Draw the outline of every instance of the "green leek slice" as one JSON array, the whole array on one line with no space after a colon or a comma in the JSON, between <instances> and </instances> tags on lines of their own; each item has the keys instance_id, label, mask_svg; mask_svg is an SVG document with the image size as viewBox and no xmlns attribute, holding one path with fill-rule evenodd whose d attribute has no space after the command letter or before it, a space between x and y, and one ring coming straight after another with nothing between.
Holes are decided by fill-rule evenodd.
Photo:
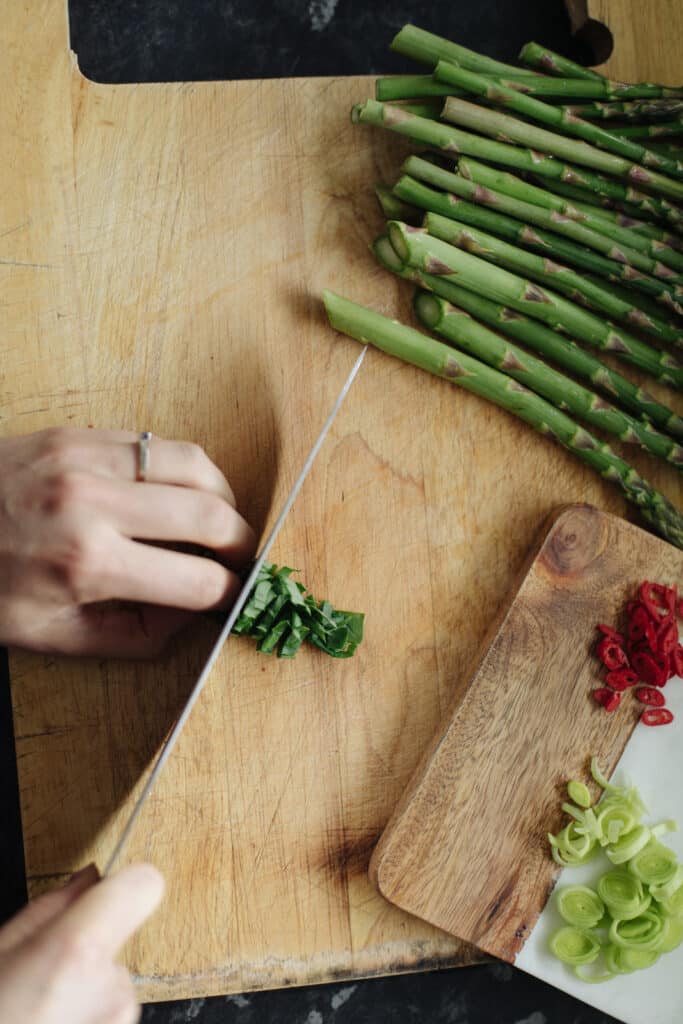
<instances>
[{"instance_id":1,"label":"green leek slice","mask_svg":"<svg viewBox=\"0 0 683 1024\"><path fill-rule=\"evenodd\" d=\"M550 947L555 956L564 963L572 966L593 963L600 954L600 943L591 933L572 926L565 926L554 933L550 942Z\"/></svg>"},{"instance_id":2,"label":"green leek slice","mask_svg":"<svg viewBox=\"0 0 683 1024\"><path fill-rule=\"evenodd\" d=\"M651 832L647 826L638 825L625 834L615 843L606 846L605 851L608 858L613 864L619 865L625 863L632 858L650 842Z\"/></svg>"},{"instance_id":3,"label":"green leek slice","mask_svg":"<svg viewBox=\"0 0 683 1024\"><path fill-rule=\"evenodd\" d=\"M578 780L571 780L567 785L567 789L570 800L581 808L585 809L590 807L592 802L590 793L587 786L582 782Z\"/></svg>"},{"instance_id":4,"label":"green leek slice","mask_svg":"<svg viewBox=\"0 0 683 1024\"><path fill-rule=\"evenodd\" d=\"M598 895L613 917L620 919L627 919L636 916L649 906L649 897L645 897L641 881L624 869L616 869L603 874L597 884ZM644 897L648 903L643 907Z\"/></svg>"},{"instance_id":5,"label":"green leek slice","mask_svg":"<svg viewBox=\"0 0 683 1024\"><path fill-rule=\"evenodd\" d=\"M628 861L628 870L643 883L649 885L659 885L666 884L675 876L677 869L677 859L675 853L669 848L654 840L650 840L646 846Z\"/></svg>"},{"instance_id":6,"label":"green leek slice","mask_svg":"<svg viewBox=\"0 0 683 1024\"><path fill-rule=\"evenodd\" d=\"M643 914L629 920L614 920L609 931L609 938L612 943L617 946L645 951L658 951L664 939L664 919L662 915L648 908Z\"/></svg>"},{"instance_id":7,"label":"green leek slice","mask_svg":"<svg viewBox=\"0 0 683 1024\"><path fill-rule=\"evenodd\" d=\"M594 890L586 886L571 886L558 890L557 904L560 915L569 924L581 929L588 929L597 926L603 917L605 909L603 902Z\"/></svg>"}]
</instances>

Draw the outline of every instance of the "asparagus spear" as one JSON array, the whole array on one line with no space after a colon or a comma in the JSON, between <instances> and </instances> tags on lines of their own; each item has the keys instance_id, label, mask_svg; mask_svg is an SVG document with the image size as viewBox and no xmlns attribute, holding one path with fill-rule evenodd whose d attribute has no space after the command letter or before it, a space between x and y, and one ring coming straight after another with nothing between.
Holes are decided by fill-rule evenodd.
<instances>
[{"instance_id":1,"label":"asparagus spear","mask_svg":"<svg viewBox=\"0 0 683 1024\"><path fill-rule=\"evenodd\" d=\"M616 128L614 130L614 134L619 137L628 140L650 139L662 137L678 136L683 134L683 118L654 124L641 124ZM656 155L657 151L649 150Z\"/></svg>"},{"instance_id":2,"label":"asparagus spear","mask_svg":"<svg viewBox=\"0 0 683 1024\"><path fill-rule=\"evenodd\" d=\"M545 73L568 78L604 81L603 77L598 73L532 41L526 44L519 53L519 60L526 64L538 68Z\"/></svg>"},{"instance_id":3,"label":"asparagus spear","mask_svg":"<svg viewBox=\"0 0 683 1024\"><path fill-rule=\"evenodd\" d=\"M566 182L597 193L613 200L630 202L633 207L683 227L683 209L664 199L638 193L631 187L585 170L524 148L491 140L430 119L421 118L393 106L370 99L353 107L351 116L353 122L384 127L424 144L437 148L449 155L470 155L495 163Z\"/></svg>"},{"instance_id":4,"label":"asparagus spear","mask_svg":"<svg viewBox=\"0 0 683 1024\"><path fill-rule=\"evenodd\" d=\"M499 212L430 188L405 174L394 187L395 194L404 201L441 216L434 222L438 227L443 217L492 233L484 237L468 232L464 235L466 245L475 244L485 247L488 258L556 289L579 303L588 305L599 312L623 321L664 341L683 348L683 330L647 313L636 305L632 299L625 301L606 286L598 284L566 266L556 262L557 258L575 262L589 270L604 270L603 264L613 263L547 232L532 229L525 223ZM510 246L499 238L505 238L519 244ZM467 188L460 188L457 195L467 194ZM444 225L436 232L443 238ZM425 225L430 229L430 222L425 218ZM405 168L412 166L409 159Z\"/></svg>"},{"instance_id":5,"label":"asparagus spear","mask_svg":"<svg viewBox=\"0 0 683 1024\"><path fill-rule=\"evenodd\" d=\"M627 221L626 225L641 233L657 238L673 248L682 249L683 241L680 235L672 233L649 220L645 221L639 218L644 217L666 219L657 208L648 203L649 196L643 193L636 194L639 205L628 201L601 195L596 191L591 192L556 179L530 174L530 178L549 191L573 200L574 205L583 208L589 206L594 207L609 219L614 220L616 215L623 214ZM671 225L675 228L679 226L674 219ZM621 223L617 218L616 223Z\"/></svg>"},{"instance_id":6,"label":"asparagus spear","mask_svg":"<svg viewBox=\"0 0 683 1024\"><path fill-rule=\"evenodd\" d=\"M443 97L447 95L464 95L463 90L457 89L436 81L432 75L407 75L384 78L378 78L375 83L375 98L379 101L393 101L429 97Z\"/></svg>"},{"instance_id":7,"label":"asparagus spear","mask_svg":"<svg viewBox=\"0 0 683 1024\"><path fill-rule=\"evenodd\" d=\"M479 185L525 203L540 207L547 211L553 211L565 218L578 222L614 241L619 248L634 249L643 254L649 255L656 263L660 261L680 274L683 269L683 255L674 248L619 224L617 219L612 219L602 211L597 212L589 206L582 208L538 187L534 186L511 174L497 171L476 161L462 158L458 164L459 174L475 182ZM591 247L606 251L602 242L592 246L589 237L580 240ZM664 270L659 275L655 269L645 271L667 279L672 277ZM557 218L552 218L554 222L562 222Z\"/></svg>"},{"instance_id":8,"label":"asparagus spear","mask_svg":"<svg viewBox=\"0 0 683 1024\"><path fill-rule=\"evenodd\" d=\"M422 102L401 102L398 108L421 117L438 120L440 116L442 105L439 99L435 101L426 99Z\"/></svg>"},{"instance_id":9,"label":"asparagus spear","mask_svg":"<svg viewBox=\"0 0 683 1024\"><path fill-rule=\"evenodd\" d=\"M431 212L427 213L424 220L424 226L431 235L512 271L524 274L541 285L553 288L574 302L605 315L617 317L617 311L621 312L620 319L627 319L632 326L636 325L642 330L644 324L651 324L650 318L643 312L631 306L631 317L624 316L623 311L628 305L617 295L567 267L508 243L488 233L454 219L464 202L457 199L455 210L447 217ZM682 339L678 329L668 330L675 338ZM649 357L656 351L648 345ZM669 326L663 325L663 332Z\"/></svg>"},{"instance_id":10,"label":"asparagus spear","mask_svg":"<svg viewBox=\"0 0 683 1024\"><path fill-rule=\"evenodd\" d=\"M381 208L382 212L387 219L397 219L412 224L418 224L421 218L421 211L410 205L399 198L390 187L381 183L375 185L375 193Z\"/></svg>"},{"instance_id":11,"label":"asparagus spear","mask_svg":"<svg viewBox=\"0 0 683 1024\"><path fill-rule=\"evenodd\" d=\"M391 49L419 62L433 66L440 60L455 60L463 66L489 74L504 74L510 76L522 74L529 78L528 73L518 67L500 62L471 50L442 37L421 29L411 24L405 24L391 42Z\"/></svg>"},{"instance_id":12,"label":"asparagus spear","mask_svg":"<svg viewBox=\"0 0 683 1024\"><path fill-rule=\"evenodd\" d=\"M595 199L599 203L599 197L586 193L581 189L540 178L538 186L532 186L532 191L526 193L532 202L550 209L561 210L558 197L571 199L570 207L587 215L591 219L586 221L596 230L601 230L596 217L611 225L626 228L635 233L659 242L679 253L683 251L683 238L657 225L604 206L587 201ZM532 184L505 172L497 172L492 168L470 158L463 158L458 163L458 172L485 186L484 177L492 181L495 176L497 190L521 198L523 193L516 191L517 186L512 184L519 181L523 186Z\"/></svg>"},{"instance_id":13,"label":"asparagus spear","mask_svg":"<svg viewBox=\"0 0 683 1024\"><path fill-rule=\"evenodd\" d=\"M477 321L466 311L433 294L417 291L414 301L415 313L423 326L435 331L473 356L511 376L558 407L616 436L624 442L638 445L679 468L683 468L683 447L664 435L607 402L592 391L519 348Z\"/></svg>"},{"instance_id":14,"label":"asparagus spear","mask_svg":"<svg viewBox=\"0 0 683 1024\"><path fill-rule=\"evenodd\" d=\"M336 329L460 386L491 401L527 422L542 433L556 440L607 479L618 485L626 498L637 506L648 523L664 537L678 547L683 547L683 520L674 506L639 475L636 470L564 413L511 378L462 352L330 292L323 293L325 306L331 325Z\"/></svg>"},{"instance_id":15,"label":"asparagus spear","mask_svg":"<svg viewBox=\"0 0 683 1024\"><path fill-rule=\"evenodd\" d=\"M640 123L652 120L658 120L683 115L683 101L671 99L661 100L640 100L623 102L617 101L603 103L597 102L575 105L567 105L563 107L566 112L588 120L626 120Z\"/></svg>"},{"instance_id":16,"label":"asparagus spear","mask_svg":"<svg viewBox=\"0 0 683 1024\"><path fill-rule=\"evenodd\" d=\"M378 238L372 245L373 253L380 264L397 275L427 289L470 312L473 316L546 357L614 399L637 417L650 421L673 437L683 442L683 419L624 376L607 366L593 353L582 348L573 340L516 310L478 294L442 277L429 274L411 267L402 261L386 235Z\"/></svg>"},{"instance_id":17,"label":"asparagus spear","mask_svg":"<svg viewBox=\"0 0 683 1024\"><path fill-rule=\"evenodd\" d=\"M648 179L642 177L642 168L653 167L678 179L683 179L683 165L660 154L649 150L638 142L612 133L599 125L565 113L562 109L501 85L491 83L489 79L454 64L440 61L435 68L435 77L494 103L511 109L528 118L556 128L560 133L581 138L592 145L587 147L580 146L578 154L572 152L574 148L565 138L560 146L557 140L561 137L550 132L538 137L546 139L539 148L563 157L570 153L573 160L645 183ZM622 158L624 163L618 171L616 163L613 169L596 156L596 152L610 153ZM527 144L529 137L525 128L519 137L521 121L513 120L517 134L512 137Z\"/></svg>"},{"instance_id":18,"label":"asparagus spear","mask_svg":"<svg viewBox=\"0 0 683 1024\"><path fill-rule=\"evenodd\" d=\"M611 153L607 153L586 143L577 141L498 112L456 97L448 97L445 102L442 116L448 121L474 130L501 140L517 142L536 150L563 159L570 159L575 163L637 183L660 195L679 200L683 199L683 181L678 181Z\"/></svg>"},{"instance_id":19,"label":"asparagus spear","mask_svg":"<svg viewBox=\"0 0 683 1024\"><path fill-rule=\"evenodd\" d=\"M683 98L683 89L662 86L650 83L628 84L598 78L590 81L571 78L558 78L539 75L529 75L523 78L520 74L501 76L495 73L488 76L495 82L531 95L592 100L618 100L658 98ZM464 66L463 61L454 60ZM470 70L480 70L474 67Z\"/></svg>"},{"instance_id":20,"label":"asparagus spear","mask_svg":"<svg viewBox=\"0 0 683 1024\"><path fill-rule=\"evenodd\" d=\"M660 380L683 390L683 366L670 355L657 350L550 290L459 249L431 235L424 229L410 227L397 220L388 223L389 237L400 258L415 268L453 280L467 288L511 306L606 351L610 351Z\"/></svg>"}]
</instances>

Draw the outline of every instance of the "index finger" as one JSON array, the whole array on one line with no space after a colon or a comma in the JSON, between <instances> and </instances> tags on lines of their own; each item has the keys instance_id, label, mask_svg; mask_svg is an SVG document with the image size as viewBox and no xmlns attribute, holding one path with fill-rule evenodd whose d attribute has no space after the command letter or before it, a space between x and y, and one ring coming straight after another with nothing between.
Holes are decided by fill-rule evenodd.
<instances>
[{"instance_id":1,"label":"index finger","mask_svg":"<svg viewBox=\"0 0 683 1024\"><path fill-rule=\"evenodd\" d=\"M127 940L155 910L162 898L164 887L163 876L150 864L139 864L128 867L91 887L56 920L48 930L51 938L59 943L77 941L84 945L92 945L106 955L114 956Z\"/></svg>"}]
</instances>

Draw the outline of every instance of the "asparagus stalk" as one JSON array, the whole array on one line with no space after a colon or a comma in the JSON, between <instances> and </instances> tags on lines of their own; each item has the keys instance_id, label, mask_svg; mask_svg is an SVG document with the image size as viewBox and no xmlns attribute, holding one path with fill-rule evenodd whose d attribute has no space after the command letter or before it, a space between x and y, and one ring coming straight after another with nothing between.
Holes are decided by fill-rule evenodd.
<instances>
[{"instance_id":1,"label":"asparagus stalk","mask_svg":"<svg viewBox=\"0 0 683 1024\"><path fill-rule=\"evenodd\" d=\"M643 168L653 167L678 179L683 179L683 165L660 154L649 150L637 141L611 133L599 125L565 113L562 109L501 85L491 83L489 79L456 65L441 61L436 66L435 77L494 103L511 109L528 118L552 126L561 133L582 139L591 144L587 147L580 146L578 155L573 152L574 146L565 139L561 146L557 140L561 136L545 133L545 143L538 147L565 157L571 153L574 161L604 170L649 184L646 177L642 178ZM595 155L600 152L613 154L624 159L620 170L612 169ZM518 141L528 142L528 131L523 127L521 137L513 135ZM515 129L518 133L525 122L514 120ZM683 196L683 186L679 195Z\"/></svg>"},{"instance_id":2,"label":"asparagus stalk","mask_svg":"<svg viewBox=\"0 0 683 1024\"><path fill-rule=\"evenodd\" d=\"M643 265L638 268L665 279L672 279L666 268L671 268L679 273L683 270L683 255L676 249L658 240L640 234L620 224L601 211L597 212L589 206L583 208L508 173L497 171L476 161L461 159L458 164L459 173L482 187L557 214L572 221L578 222L613 241L618 248L612 258L619 259L624 255L624 261L637 266L627 257L628 250L635 250L650 257L656 264L661 263L666 265L658 271L655 267L647 271ZM604 246L604 242L592 244L588 236L578 239L590 247L612 255ZM563 223L559 217L552 217L553 223ZM560 231L558 226L551 229Z\"/></svg>"},{"instance_id":3,"label":"asparagus stalk","mask_svg":"<svg viewBox=\"0 0 683 1024\"><path fill-rule=\"evenodd\" d=\"M650 139L662 137L678 136L683 134L683 117L675 120L653 124L641 124L616 128L614 130L614 134L619 137L628 140ZM656 154L657 151L649 150Z\"/></svg>"},{"instance_id":4,"label":"asparagus stalk","mask_svg":"<svg viewBox=\"0 0 683 1024\"><path fill-rule=\"evenodd\" d=\"M558 407L596 427L614 435L624 442L637 445L681 469L683 465L683 447L644 423L627 414L582 385L511 343L474 319L467 311L432 293L417 291L414 301L415 312L422 325L438 333L448 341L454 343L469 354L506 373Z\"/></svg>"},{"instance_id":5,"label":"asparagus stalk","mask_svg":"<svg viewBox=\"0 0 683 1024\"><path fill-rule=\"evenodd\" d=\"M439 98L448 95L464 95L463 90L448 86L441 82L437 82L432 75L405 75L377 79L375 83L375 99L379 101L393 101L431 97Z\"/></svg>"},{"instance_id":6,"label":"asparagus stalk","mask_svg":"<svg viewBox=\"0 0 683 1024\"><path fill-rule=\"evenodd\" d=\"M534 188L533 201L538 205L544 205L538 193L544 191L552 197L548 201L548 208L557 208L549 204L558 196L572 200L571 206L577 210L587 214L592 218L598 217L611 224L626 228L635 233L660 242L679 253L683 251L683 238L658 225L602 205L596 205L600 198L587 193L580 189L539 178L538 192ZM466 174L462 169L463 164L467 167L473 166L475 162L468 158L459 161L458 169L461 174ZM598 231L597 222L593 220L590 224ZM515 177L502 172L505 179ZM476 162L477 169L486 166ZM472 180L477 180L476 174L472 174ZM506 187L500 187L499 191L506 191Z\"/></svg>"},{"instance_id":7,"label":"asparagus stalk","mask_svg":"<svg viewBox=\"0 0 683 1024\"><path fill-rule=\"evenodd\" d=\"M353 107L351 116L354 123L369 124L389 129L423 144L437 148L451 156L469 155L488 161L575 185L613 200L630 202L633 207L683 227L683 209L664 199L638 193L631 187L528 149L491 140L430 119L421 118L393 106L370 99Z\"/></svg>"},{"instance_id":8,"label":"asparagus stalk","mask_svg":"<svg viewBox=\"0 0 683 1024\"><path fill-rule=\"evenodd\" d=\"M400 259L387 236L381 236L371 245L375 256L380 264L397 275L435 293L453 304L463 308L498 331L523 343L618 401L639 418L651 421L674 437L683 440L683 420L645 391L616 371L604 365L599 358L582 348L569 338L509 307L500 304L441 277L410 267Z\"/></svg>"},{"instance_id":9,"label":"asparagus stalk","mask_svg":"<svg viewBox=\"0 0 683 1024\"><path fill-rule=\"evenodd\" d=\"M330 292L323 293L325 306L331 325L338 330L460 386L491 401L522 419L544 434L556 440L607 479L618 485L626 498L637 506L648 523L664 537L678 547L683 547L683 520L674 506L639 475L636 470L564 413L511 378L462 352Z\"/></svg>"},{"instance_id":10,"label":"asparagus stalk","mask_svg":"<svg viewBox=\"0 0 683 1024\"><path fill-rule=\"evenodd\" d=\"M683 98L683 89L662 86L649 83L627 84L600 78L585 80L570 78L558 78L540 75L513 75L502 76L485 72L495 82L531 95L591 100L627 100L669 98ZM456 62L464 66L463 62L455 58ZM475 67L470 70L480 70Z\"/></svg>"},{"instance_id":11,"label":"asparagus stalk","mask_svg":"<svg viewBox=\"0 0 683 1024\"><path fill-rule=\"evenodd\" d=\"M432 275L408 266L402 261L386 235L376 239L372 246L373 253L380 264L399 276L433 292L467 311L499 332L511 337L556 363L574 375L585 380L641 419L650 421L673 437L683 442L683 419L629 379L604 364L597 356L581 347L570 338L519 312L436 275Z\"/></svg>"},{"instance_id":12,"label":"asparagus stalk","mask_svg":"<svg viewBox=\"0 0 683 1024\"><path fill-rule=\"evenodd\" d=\"M527 276L541 285L553 288L580 306L595 310L605 315L617 317L617 312L628 306L619 296L597 284L593 280L551 260L508 243L490 234L454 219L464 201L458 200L455 210L448 218L428 211L423 223L429 234L466 251L475 253L487 261ZM647 314L631 307L632 313L629 322L642 328L643 324L651 322ZM650 351L648 358L661 353L646 345ZM673 331L674 337L681 338L679 331Z\"/></svg>"},{"instance_id":13,"label":"asparagus stalk","mask_svg":"<svg viewBox=\"0 0 683 1024\"><path fill-rule=\"evenodd\" d=\"M526 64L538 68L545 73L572 79L582 79L606 81L600 74L559 54L532 41L526 44L519 53L519 60Z\"/></svg>"},{"instance_id":14,"label":"asparagus stalk","mask_svg":"<svg viewBox=\"0 0 683 1024\"><path fill-rule=\"evenodd\" d=\"M400 220L412 224L418 224L421 218L421 211L410 205L399 198L390 187L382 183L377 183L374 190L383 214L388 220L395 219Z\"/></svg>"},{"instance_id":15,"label":"asparagus stalk","mask_svg":"<svg viewBox=\"0 0 683 1024\"><path fill-rule=\"evenodd\" d=\"M625 301L605 286L598 284L566 266L556 262L557 258L576 261L586 269L600 271L611 262L547 232L531 229L528 225L498 211L485 208L457 197L467 193L467 188L459 188L457 195L434 190L405 174L394 187L395 194L404 201L440 216L437 226L443 217L492 233L481 237L470 231L463 236L465 245L475 244L484 247L487 258L553 287L573 300L627 323L666 342L683 348L683 330L645 312L630 299ZM500 238L506 238L517 245L509 245ZM405 169L413 165L409 159Z\"/></svg>"},{"instance_id":16,"label":"asparagus stalk","mask_svg":"<svg viewBox=\"0 0 683 1024\"><path fill-rule=\"evenodd\" d=\"M680 235L669 232L664 228L652 223L652 218L668 221L675 230L683 225L682 209L669 218L665 212L659 209L659 201L649 202L652 198L643 193L630 190L629 200L601 194L597 190L589 191L585 188L572 185L560 180L532 174L530 178L548 190L573 200L575 206L579 204L595 206L611 218L613 213L622 213L630 222L627 226L638 225L637 230L641 233L662 232L662 240L671 247L680 249L683 245L683 240ZM650 221L641 221L640 217L650 217ZM650 237L660 237L652 233Z\"/></svg>"},{"instance_id":17,"label":"asparagus stalk","mask_svg":"<svg viewBox=\"0 0 683 1024\"><path fill-rule=\"evenodd\" d=\"M398 221L391 221L388 226L389 237L400 258L415 268L453 280L467 288L506 304L603 350L612 352L665 383L683 390L683 366L669 354L657 351L645 343L550 290L455 247L419 228L412 228Z\"/></svg>"},{"instance_id":18,"label":"asparagus stalk","mask_svg":"<svg viewBox=\"0 0 683 1024\"><path fill-rule=\"evenodd\" d=\"M504 74L510 76L522 74L529 78L528 73L518 67L500 62L471 50L442 37L421 29L411 24L405 24L391 42L391 49L419 62L433 66L440 60L453 60L466 67L489 74Z\"/></svg>"},{"instance_id":19,"label":"asparagus stalk","mask_svg":"<svg viewBox=\"0 0 683 1024\"><path fill-rule=\"evenodd\" d=\"M603 103L597 102L575 105L567 105L562 108L568 113L587 120L622 120L642 123L651 120L659 120L683 115L683 103L679 100L664 100L640 100L623 102L617 101Z\"/></svg>"},{"instance_id":20,"label":"asparagus stalk","mask_svg":"<svg viewBox=\"0 0 683 1024\"><path fill-rule=\"evenodd\" d=\"M448 121L502 140L515 142L562 159L571 159L575 163L637 183L660 195L677 200L683 199L683 181L677 181L614 154L605 152L584 142L577 141L498 112L456 97L448 97L445 102L442 116Z\"/></svg>"},{"instance_id":21,"label":"asparagus stalk","mask_svg":"<svg viewBox=\"0 0 683 1024\"><path fill-rule=\"evenodd\" d=\"M442 106L441 101L437 99L436 103L430 100L426 100L422 102L401 102L400 109L421 117L438 120L440 116Z\"/></svg>"}]
</instances>

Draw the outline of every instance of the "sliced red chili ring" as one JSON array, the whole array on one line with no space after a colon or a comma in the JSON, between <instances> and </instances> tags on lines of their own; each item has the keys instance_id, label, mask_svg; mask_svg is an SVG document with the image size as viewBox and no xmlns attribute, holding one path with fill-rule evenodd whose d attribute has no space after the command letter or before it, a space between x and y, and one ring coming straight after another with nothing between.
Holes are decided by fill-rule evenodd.
<instances>
[{"instance_id":1,"label":"sliced red chili ring","mask_svg":"<svg viewBox=\"0 0 683 1024\"><path fill-rule=\"evenodd\" d=\"M650 686L663 687L669 678L669 671L668 658L646 653L647 652L639 651L632 656L632 666L639 678L644 683Z\"/></svg>"},{"instance_id":2,"label":"sliced red chili ring","mask_svg":"<svg viewBox=\"0 0 683 1024\"><path fill-rule=\"evenodd\" d=\"M651 651L654 652L658 650L658 631L657 627L653 621L649 620L646 626L645 633L645 639ZM668 625L667 621L664 625Z\"/></svg>"},{"instance_id":3,"label":"sliced red chili ring","mask_svg":"<svg viewBox=\"0 0 683 1024\"><path fill-rule=\"evenodd\" d=\"M683 648L679 643L672 653L673 668L677 676L683 677Z\"/></svg>"},{"instance_id":4,"label":"sliced red chili ring","mask_svg":"<svg viewBox=\"0 0 683 1024\"><path fill-rule=\"evenodd\" d=\"M672 619L663 623L657 632L656 639L656 644L652 645L654 650L662 654L672 654L678 643L678 633L676 625Z\"/></svg>"},{"instance_id":5,"label":"sliced red chili ring","mask_svg":"<svg viewBox=\"0 0 683 1024\"><path fill-rule=\"evenodd\" d=\"M597 703L604 707L607 712L613 712L619 706L621 698L621 694L610 689L606 688L599 688L593 691L593 697Z\"/></svg>"},{"instance_id":6,"label":"sliced red chili ring","mask_svg":"<svg viewBox=\"0 0 683 1024\"><path fill-rule=\"evenodd\" d=\"M665 698L661 690L653 687L640 686L635 691L635 697L642 703L653 707L662 708L665 704Z\"/></svg>"},{"instance_id":7,"label":"sliced red chili ring","mask_svg":"<svg viewBox=\"0 0 683 1024\"><path fill-rule=\"evenodd\" d=\"M628 666L628 658L626 653L620 644L609 638L606 637L598 643L596 650L598 656L608 670L613 670Z\"/></svg>"},{"instance_id":8,"label":"sliced red chili ring","mask_svg":"<svg viewBox=\"0 0 683 1024\"><path fill-rule=\"evenodd\" d=\"M623 691L636 684L640 681L636 672L629 668L623 668L607 672L606 679L607 686L616 691Z\"/></svg>"},{"instance_id":9,"label":"sliced red chili ring","mask_svg":"<svg viewBox=\"0 0 683 1024\"><path fill-rule=\"evenodd\" d=\"M634 608L629 617L628 628L628 637L631 642L636 643L646 638L648 626L654 629L651 617L646 609L642 604L638 603Z\"/></svg>"},{"instance_id":10,"label":"sliced red chili ring","mask_svg":"<svg viewBox=\"0 0 683 1024\"><path fill-rule=\"evenodd\" d=\"M611 627L605 624L598 624L597 629L607 637L619 645L623 645L625 639L623 635Z\"/></svg>"},{"instance_id":11,"label":"sliced red chili ring","mask_svg":"<svg viewBox=\"0 0 683 1024\"><path fill-rule=\"evenodd\" d=\"M650 708L642 712L640 719L642 723L648 726L658 726L668 724L672 722L674 717L671 711L667 708Z\"/></svg>"},{"instance_id":12,"label":"sliced red chili ring","mask_svg":"<svg viewBox=\"0 0 683 1024\"><path fill-rule=\"evenodd\" d=\"M674 591L665 585L644 581L639 588L639 596L642 603L653 618L660 620L667 617L673 613L675 606Z\"/></svg>"},{"instance_id":13,"label":"sliced red chili ring","mask_svg":"<svg viewBox=\"0 0 683 1024\"><path fill-rule=\"evenodd\" d=\"M679 618L683 618L683 597L677 601L676 608L676 613Z\"/></svg>"}]
</instances>

